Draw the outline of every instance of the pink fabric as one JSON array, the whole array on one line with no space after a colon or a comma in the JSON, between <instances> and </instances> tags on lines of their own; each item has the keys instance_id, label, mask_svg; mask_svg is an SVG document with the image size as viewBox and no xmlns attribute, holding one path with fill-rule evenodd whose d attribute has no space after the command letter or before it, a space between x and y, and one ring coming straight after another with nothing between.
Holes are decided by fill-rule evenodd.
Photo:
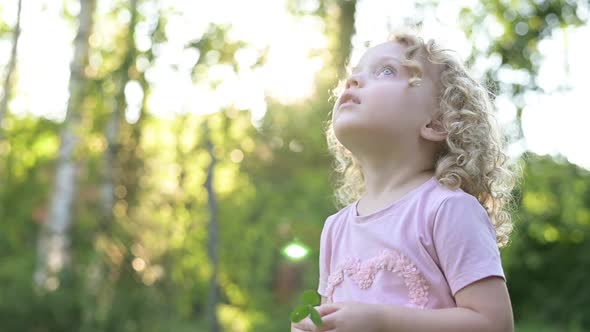
<instances>
[{"instance_id":1,"label":"pink fabric","mask_svg":"<svg viewBox=\"0 0 590 332\"><path fill-rule=\"evenodd\" d=\"M318 293L328 298L328 302L356 301L368 303L394 304L418 308L443 308L456 306L454 296L457 291L474 282L489 276L504 277L499 251L496 243L494 229L484 209L474 197L460 190L452 191L444 187L434 177L386 208L366 216L358 216L356 208L358 201L327 218L321 235L320 250L320 269Z\"/></svg>"}]
</instances>

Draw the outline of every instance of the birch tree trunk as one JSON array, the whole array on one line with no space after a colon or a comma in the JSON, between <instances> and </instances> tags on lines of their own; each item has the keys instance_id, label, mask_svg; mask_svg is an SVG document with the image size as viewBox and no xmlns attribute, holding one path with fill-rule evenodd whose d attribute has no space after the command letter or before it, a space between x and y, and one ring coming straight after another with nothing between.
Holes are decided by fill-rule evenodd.
<instances>
[{"instance_id":1,"label":"birch tree trunk","mask_svg":"<svg viewBox=\"0 0 590 332\"><path fill-rule=\"evenodd\" d=\"M2 123L4 118L7 110L7 106L10 94L10 90L13 72L14 72L16 65L17 50L20 33L21 10L22 8L22 0L18 0L17 18L16 25L15 25L12 42L12 47L3 88L3 94L2 99L0 102L0 140L3 136Z\"/></svg>"},{"instance_id":2,"label":"birch tree trunk","mask_svg":"<svg viewBox=\"0 0 590 332\"><path fill-rule=\"evenodd\" d=\"M92 29L95 6L95 0L80 0L79 27L74 42L74 55L70 66L69 99L65 119L60 131L60 144L54 184L55 189L50 203L48 219L42 225L38 237L38 247L37 264L34 276L34 282L37 289L55 290L59 285L58 273L70 264L70 237L68 233L72 222L73 206L77 183L76 178L77 166L75 161L74 154L79 138L77 132L79 126L86 78L84 70L88 62L89 46L88 40Z\"/></svg>"}]
</instances>

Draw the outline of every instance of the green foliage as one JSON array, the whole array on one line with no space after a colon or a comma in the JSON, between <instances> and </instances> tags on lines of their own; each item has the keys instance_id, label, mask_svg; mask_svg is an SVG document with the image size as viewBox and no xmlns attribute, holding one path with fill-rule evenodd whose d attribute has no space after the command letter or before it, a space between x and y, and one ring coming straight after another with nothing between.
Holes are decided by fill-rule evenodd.
<instances>
[{"instance_id":1,"label":"green foliage","mask_svg":"<svg viewBox=\"0 0 590 332\"><path fill-rule=\"evenodd\" d=\"M322 320L314 307L320 301L314 291L303 293L303 305L295 306L300 290L317 287L319 238L325 217L334 212L331 183L331 161L322 132L331 107L327 94L350 51L350 38L354 24L354 1L319 1L317 6L304 6L304 2L290 1L291 10L298 15L319 15L325 21L328 49L320 52L326 67L318 74L317 94L306 100L287 105L268 99L268 113L258 126L252 126L250 111L229 107L209 116L180 116L167 120L150 117L147 102L151 92L144 72L137 66L136 57L146 60L148 69L159 56L151 51L128 53L130 31L119 18L125 17L126 2L118 0L110 12L98 18L107 35L91 52L101 65L89 80L76 161L81 173L71 237L72 266L61 274L57 288L47 293L33 289L38 230L47 217L47 206L55 185L53 177L59 142L59 124L42 118L18 117L10 112L3 122L4 139L0 139L0 319L3 331L123 331L207 331L208 325L205 314L212 267L207 255L207 196L203 185L210 158L204 147L202 124L208 121L218 163L214 182L219 202L219 316L225 331L281 332L291 320L309 316L318 326ZM502 253L517 323L517 331L542 331L542 327L573 331L590 329L590 322L583 309L590 306L590 288L584 283L590 261L590 177L589 172L561 159L528 154L524 156L525 178L516 192L515 232L510 245ZM499 54L504 65L530 71L534 84L536 43L555 30L550 13L556 14L559 27L581 23L570 15L576 9L571 1L531 2L533 15L511 7L517 2L493 1L464 12L465 22L472 27L489 11L505 28L506 34L491 44L487 54ZM231 27L213 25L186 47L197 49L201 55L192 73L194 81L206 80L209 67L220 63L241 71L234 57L238 49L249 46L241 41L227 42ZM143 87L142 117L132 125L122 120L118 145L106 147L104 132L114 102L123 95L116 79L126 72ZM104 174L104 152L111 147L116 157L114 168L116 201L112 219L102 216L100 187ZM151 13L144 8L138 15L139 22L149 29L153 50L166 41L167 12ZM300 239L312 253L298 265L286 265L280 249L294 239ZM525 35L515 34L513 24L525 20L530 28ZM8 40L8 26L0 21L0 37ZM344 5L341 15L330 15L338 4ZM265 53L261 50L255 66L263 64Z\"/></svg>"},{"instance_id":2,"label":"green foliage","mask_svg":"<svg viewBox=\"0 0 590 332\"><path fill-rule=\"evenodd\" d=\"M301 305L294 309L294 310L291 315L291 321L295 323L299 322L309 315L310 315L310 306L306 305Z\"/></svg>"},{"instance_id":3,"label":"green foliage","mask_svg":"<svg viewBox=\"0 0 590 332\"><path fill-rule=\"evenodd\" d=\"M518 133L509 133L512 139L521 139L523 135L521 122L524 105L524 95L527 91L541 90L537 81L537 74L543 58L538 46L541 41L557 33L567 34L566 28L579 26L585 23L585 19L578 8L581 3L574 1L553 0L531 1L508 1L495 0L491 1L479 1L475 7L465 7L461 10L460 23L467 37L471 40L490 39L490 43L483 48L479 43L473 42L471 55L467 63L473 63L477 58L486 59L499 58L499 67L489 68L485 74L486 83L494 95L504 93L511 96L517 109L517 115L516 124L518 128ZM504 82L498 76L499 69L517 71L523 79L517 82ZM562 52L567 53L567 42ZM563 84L559 89L568 89ZM566 63L563 70L569 70Z\"/></svg>"},{"instance_id":4,"label":"green foliage","mask_svg":"<svg viewBox=\"0 0 590 332\"><path fill-rule=\"evenodd\" d=\"M523 69L537 73L540 55L537 46L538 42L554 33L556 29L563 28L567 26L578 26L583 23L582 18L577 16L578 3L574 1L548 0L538 1L508 1L494 0L480 2L477 8L462 8L462 23L469 38L473 38L489 27L480 27L476 24L487 19L490 24L494 20L503 31L499 38L493 42L487 50L474 49L474 55L483 52L490 54L497 54L501 56L501 64L508 65L514 69Z\"/></svg>"},{"instance_id":5,"label":"green foliage","mask_svg":"<svg viewBox=\"0 0 590 332\"><path fill-rule=\"evenodd\" d=\"M320 315L318 311L314 307L315 305L319 305L320 299L319 295L313 290L308 290L303 293L302 297L304 304L297 307L292 311L291 316L291 322L296 323L302 321L305 317L309 316L313 323L317 326L322 326L322 320Z\"/></svg>"},{"instance_id":6,"label":"green foliage","mask_svg":"<svg viewBox=\"0 0 590 332\"><path fill-rule=\"evenodd\" d=\"M310 305L315 305L319 303L320 302L320 298L318 294L315 291L311 290L307 290L309 291L305 291L302 296L304 303Z\"/></svg>"},{"instance_id":7,"label":"green foliage","mask_svg":"<svg viewBox=\"0 0 590 332\"><path fill-rule=\"evenodd\" d=\"M547 321L560 326L580 326L586 328L590 327L590 320L583 310L572 309L590 307L590 290L586 285L587 267L590 263L590 216L588 209L590 201L590 172L565 161L528 154L524 158L526 164L523 184L518 193L520 203L515 218L516 229L510 245L503 253L504 263L515 313L530 320Z\"/></svg>"}]
</instances>

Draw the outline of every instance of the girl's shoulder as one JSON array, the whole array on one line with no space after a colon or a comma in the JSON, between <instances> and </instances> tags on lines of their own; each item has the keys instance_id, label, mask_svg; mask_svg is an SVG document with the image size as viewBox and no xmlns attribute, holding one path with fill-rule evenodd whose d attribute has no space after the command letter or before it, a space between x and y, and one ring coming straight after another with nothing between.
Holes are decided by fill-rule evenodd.
<instances>
[{"instance_id":1,"label":"girl's shoulder","mask_svg":"<svg viewBox=\"0 0 590 332\"><path fill-rule=\"evenodd\" d=\"M326 228L331 227L334 223L347 217L350 212L350 209L353 208L355 203L350 203L350 204L346 206L341 208L337 211L331 215L329 215L326 219L324 223L324 228Z\"/></svg>"},{"instance_id":2,"label":"girl's shoulder","mask_svg":"<svg viewBox=\"0 0 590 332\"><path fill-rule=\"evenodd\" d=\"M439 227L443 226L458 230L465 228L470 228L478 225L493 233L493 225L486 210L476 197L460 189L454 190L449 189L439 184L437 191L437 203L432 205L433 211L432 217L432 222Z\"/></svg>"},{"instance_id":3,"label":"girl's shoulder","mask_svg":"<svg viewBox=\"0 0 590 332\"><path fill-rule=\"evenodd\" d=\"M437 183L433 186L431 192L429 193L431 202L430 201L431 205L437 208L441 207L443 205L466 206L481 205L476 197L464 191L460 188L456 189L451 189L441 184L437 181L434 182Z\"/></svg>"},{"instance_id":4,"label":"girl's shoulder","mask_svg":"<svg viewBox=\"0 0 590 332\"><path fill-rule=\"evenodd\" d=\"M436 184L425 190L420 198L421 201L416 203L415 207L421 209L424 214L431 222L435 223L441 219L467 219L475 217L482 220L489 221L486 210L477 198L459 188L454 190L446 187L435 180ZM452 220L448 222L456 222Z\"/></svg>"}]
</instances>

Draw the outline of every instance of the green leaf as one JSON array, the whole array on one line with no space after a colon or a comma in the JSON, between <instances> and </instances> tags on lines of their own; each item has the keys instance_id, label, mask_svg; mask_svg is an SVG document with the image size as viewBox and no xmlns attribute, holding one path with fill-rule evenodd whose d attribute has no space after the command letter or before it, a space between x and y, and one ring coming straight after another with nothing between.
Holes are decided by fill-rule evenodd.
<instances>
[{"instance_id":1,"label":"green leaf","mask_svg":"<svg viewBox=\"0 0 590 332\"><path fill-rule=\"evenodd\" d=\"M318 294L314 291L313 290L309 290L304 292L303 297L304 303L310 305L316 305L320 303L320 298Z\"/></svg>"},{"instance_id":2,"label":"green leaf","mask_svg":"<svg viewBox=\"0 0 590 332\"><path fill-rule=\"evenodd\" d=\"M310 314L310 306L306 305L302 305L298 307L291 313L291 321L295 323L299 322Z\"/></svg>"},{"instance_id":3,"label":"green leaf","mask_svg":"<svg viewBox=\"0 0 590 332\"><path fill-rule=\"evenodd\" d=\"M314 324L319 327L320 326L323 324L321 317L318 311L314 308L310 306L310 317Z\"/></svg>"}]
</instances>

